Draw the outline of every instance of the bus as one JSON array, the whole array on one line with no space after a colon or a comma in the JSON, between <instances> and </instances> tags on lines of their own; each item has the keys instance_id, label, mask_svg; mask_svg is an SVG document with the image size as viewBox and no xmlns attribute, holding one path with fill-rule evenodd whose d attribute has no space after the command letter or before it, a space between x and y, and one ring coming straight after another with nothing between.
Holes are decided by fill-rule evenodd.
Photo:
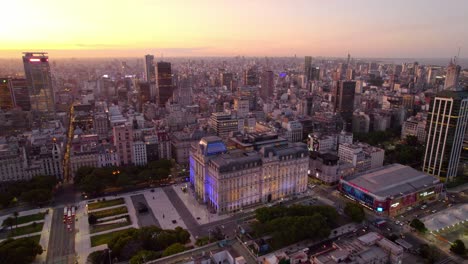
<instances>
[{"instance_id":1,"label":"bus","mask_svg":"<svg viewBox=\"0 0 468 264\"><path fill-rule=\"evenodd\" d=\"M381 227L385 226L386 222L385 220L378 220L374 222L374 225L377 227Z\"/></svg>"}]
</instances>

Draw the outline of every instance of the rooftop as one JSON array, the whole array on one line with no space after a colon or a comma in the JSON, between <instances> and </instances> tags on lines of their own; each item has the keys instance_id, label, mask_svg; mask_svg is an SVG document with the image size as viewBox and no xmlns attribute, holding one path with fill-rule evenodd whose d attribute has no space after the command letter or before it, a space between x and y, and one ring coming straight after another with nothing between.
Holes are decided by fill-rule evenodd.
<instances>
[{"instance_id":1,"label":"rooftop","mask_svg":"<svg viewBox=\"0 0 468 264\"><path fill-rule=\"evenodd\" d=\"M438 179L423 172L414 169L410 167L399 164L393 164L382 167L349 177L343 181L367 190L372 193L379 196L384 197L401 195L401 194L414 192L433 185L439 183Z\"/></svg>"}]
</instances>

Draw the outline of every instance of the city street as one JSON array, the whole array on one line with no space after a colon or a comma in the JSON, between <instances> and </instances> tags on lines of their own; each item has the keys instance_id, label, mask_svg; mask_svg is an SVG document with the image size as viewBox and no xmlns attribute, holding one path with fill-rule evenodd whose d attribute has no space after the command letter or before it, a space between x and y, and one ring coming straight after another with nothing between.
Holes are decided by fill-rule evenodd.
<instances>
[{"instance_id":1,"label":"city street","mask_svg":"<svg viewBox=\"0 0 468 264\"><path fill-rule=\"evenodd\" d=\"M63 222L63 207L54 209L52 219L52 223L50 233L49 244L46 250L47 258L47 264L73 264L76 262L75 249L75 227L74 222L71 226L71 232L67 228L67 224Z\"/></svg>"}]
</instances>

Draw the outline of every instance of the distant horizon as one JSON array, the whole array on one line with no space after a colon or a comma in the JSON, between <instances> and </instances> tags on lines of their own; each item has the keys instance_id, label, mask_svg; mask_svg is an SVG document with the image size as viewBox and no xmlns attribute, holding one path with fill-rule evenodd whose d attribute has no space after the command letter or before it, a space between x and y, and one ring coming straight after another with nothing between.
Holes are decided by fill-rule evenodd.
<instances>
[{"instance_id":1,"label":"distant horizon","mask_svg":"<svg viewBox=\"0 0 468 264\"><path fill-rule=\"evenodd\" d=\"M164 57L197 56L246 56L275 57L299 55L320 54L324 57L345 57L348 53L357 58L449 58L457 55L459 47L461 57L466 57L468 46L467 17L468 1L454 0L446 2L433 0L354 1L340 0L325 1L299 0L288 2L276 0L229 0L225 1L205 0L194 1L186 0L158 1L154 0L135 0L130 2L123 0L86 0L71 2L55 0L19 0L6 2L4 6L5 11L0 18L2 40L0 44L0 57L16 57L16 51L29 50L33 47L50 51L53 57L136 57L149 53L159 57L162 52Z\"/></svg>"}]
</instances>

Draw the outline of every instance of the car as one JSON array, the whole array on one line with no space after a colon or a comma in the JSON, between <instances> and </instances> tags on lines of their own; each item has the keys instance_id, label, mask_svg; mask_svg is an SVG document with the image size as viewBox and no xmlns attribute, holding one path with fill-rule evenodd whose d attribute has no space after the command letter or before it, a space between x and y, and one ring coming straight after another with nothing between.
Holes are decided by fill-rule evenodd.
<instances>
[{"instance_id":1,"label":"car","mask_svg":"<svg viewBox=\"0 0 468 264\"><path fill-rule=\"evenodd\" d=\"M435 213L437 212L437 210L433 210L430 212Z\"/></svg>"},{"instance_id":2,"label":"car","mask_svg":"<svg viewBox=\"0 0 468 264\"><path fill-rule=\"evenodd\" d=\"M454 204L448 204L448 207L450 207Z\"/></svg>"},{"instance_id":3,"label":"car","mask_svg":"<svg viewBox=\"0 0 468 264\"><path fill-rule=\"evenodd\" d=\"M397 225L401 224L399 223L401 222L397 220L395 223Z\"/></svg>"}]
</instances>

